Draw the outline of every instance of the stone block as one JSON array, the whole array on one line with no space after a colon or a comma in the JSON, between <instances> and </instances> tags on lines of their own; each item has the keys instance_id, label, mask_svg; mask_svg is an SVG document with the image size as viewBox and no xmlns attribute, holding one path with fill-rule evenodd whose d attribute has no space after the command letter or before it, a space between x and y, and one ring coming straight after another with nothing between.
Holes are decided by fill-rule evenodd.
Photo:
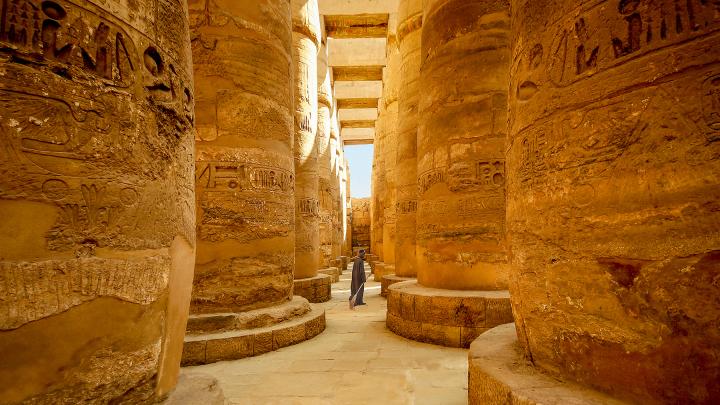
<instances>
[{"instance_id":1,"label":"stone block","mask_svg":"<svg viewBox=\"0 0 720 405\"><path fill-rule=\"evenodd\" d=\"M300 342L306 339L305 323L297 325L291 326L273 331L273 350L299 343Z\"/></svg>"},{"instance_id":2,"label":"stone block","mask_svg":"<svg viewBox=\"0 0 720 405\"><path fill-rule=\"evenodd\" d=\"M421 323L422 332L421 340L426 342L449 347L461 347L461 327L434 324L430 323Z\"/></svg>"},{"instance_id":3,"label":"stone block","mask_svg":"<svg viewBox=\"0 0 720 405\"><path fill-rule=\"evenodd\" d=\"M415 295L408 294L404 292L400 294L400 315L403 319L408 320L416 320L415 315Z\"/></svg>"},{"instance_id":4,"label":"stone block","mask_svg":"<svg viewBox=\"0 0 720 405\"><path fill-rule=\"evenodd\" d=\"M186 341L183 346L182 359L181 364L184 366L197 365L206 363L206 341Z\"/></svg>"},{"instance_id":5,"label":"stone block","mask_svg":"<svg viewBox=\"0 0 720 405\"><path fill-rule=\"evenodd\" d=\"M243 358L253 356L253 348L254 340L252 335L244 335L235 337L207 340L206 357L206 362L209 363L226 360L234 360Z\"/></svg>"},{"instance_id":6,"label":"stone block","mask_svg":"<svg viewBox=\"0 0 720 405\"><path fill-rule=\"evenodd\" d=\"M509 323L514 321L511 304L510 304L509 300L505 299L488 298L486 304L486 309L485 328L491 328L503 324Z\"/></svg>"},{"instance_id":7,"label":"stone block","mask_svg":"<svg viewBox=\"0 0 720 405\"><path fill-rule=\"evenodd\" d=\"M457 310L457 324L466 327L485 327L487 305L488 299L468 298L461 299L460 305Z\"/></svg>"},{"instance_id":8,"label":"stone block","mask_svg":"<svg viewBox=\"0 0 720 405\"><path fill-rule=\"evenodd\" d=\"M253 346L253 355L258 355L263 354L269 352L273 350L273 331L267 331L258 333L253 336L254 341Z\"/></svg>"},{"instance_id":9,"label":"stone block","mask_svg":"<svg viewBox=\"0 0 720 405\"><path fill-rule=\"evenodd\" d=\"M310 339L318 335L324 331L326 327L326 320L324 310L321 315L317 316L306 323L306 329L305 327L306 335L306 339Z\"/></svg>"}]
</instances>

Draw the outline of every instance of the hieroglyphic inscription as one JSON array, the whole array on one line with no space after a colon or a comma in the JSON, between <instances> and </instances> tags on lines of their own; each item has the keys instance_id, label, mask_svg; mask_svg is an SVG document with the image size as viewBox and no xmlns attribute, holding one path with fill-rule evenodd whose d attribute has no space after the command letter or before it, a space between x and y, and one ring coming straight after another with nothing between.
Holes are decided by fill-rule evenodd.
<instances>
[{"instance_id":1,"label":"hieroglyphic inscription","mask_svg":"<svg viewBox=\"0 0 720 405\"><path fill-rule=\"evenodd\" d=\"M720 2L705 0L621 0L615 1L594 2L587 10L580 10L569 19L556 23L560 28L552 41L550 58L546 68L553 83L559 87L564 87L596 73L626 62L628 58L638 57L683 41L712 34L720 30ZM616 11L615 18L607 20L606 7L613 7ZM607 3L602 7L594 3Z\"/></svg>"},{"instance_id":2,"label":"hieroglyphic inscription","mask_svg":"<svg viewBox=\"0 0 720 405\"><path fill-rule=\"evenodd\" d=\"M717 74L706 79L703 84L702 91L702 106L704 119L708 129L708 137L712 140L717 140L720 136L720 74Z\"/></svg>"},{"instance_id":3,"label":"hieroglyphic inscription","mask_svg":"<svg viewBox=\"0 0 720 405\"><path fill-rule=\"evenodd\" d=\"M417 200L401 200L396 203L396 211L397 215L406 214L411 214L416 212L418 205Z\"/></svg>"},{"instance_id":4,"label":"hieroglyphic inscription","mask_svg":"<svg viewBox=\"0 0 720 405\"><path fill-rule=\"evenodd\" d=\"M505 163L504 159L494 159L490 160L481 160L476 163L476 174L480 187L487 190L502 190L505 182Z\"/></svg>"},{"instance_id":5,"label":"hieroglyphic inscription","mask_svg":"<svg viewBox=\"0 0 720 405\"><path fill-rule=\"evenodd\" d=\"M434 168L419 175L417 180L419 193L423 194L433 186L445 182L445 168Z\"/></svg>"},{"instance_id":6,"label":"hieroglyphic inscription","mask_svg":"<svg viewBox=\"0 0 720 405\"><path fill-rule=\"evenodd\" d=\"M166 288L170 270L170 256L148 256L138 259L107 259L95 257L66 260L52 260L33 263L25 262L16 263L0 262L0 308L0 330L13 329L32 321L56 314L95 298L103 296L115 297L125 301L140 304L148 304L159 298Z\"/></svg>"},{"instance_id":7,"label":"hieroglyphic inscription","mask_svg":"<svg viewBox=\"0 0 720 405\"><path fill-rule=\"evenodd\" d=\"M319 216L319 201L315 199L309 198L299 199L297 203L297 208L300 213L304 216L316 217Z\"/></svg>"},{"instance_id":8,"label":"hieroglyphic inscription","mask_svg":"<svg viewBox=\"0 0 720 405\"><path fill-rule=\"evenodd\" d=\"M294 185L294 177L292 172L279 168L245 164L241 162L225 162L214 161L210 162L196 162L196 179L198 186L208 189L224 189L237 191L250 190L285 192L293 191Z\"/></svg>"}]
</instances>

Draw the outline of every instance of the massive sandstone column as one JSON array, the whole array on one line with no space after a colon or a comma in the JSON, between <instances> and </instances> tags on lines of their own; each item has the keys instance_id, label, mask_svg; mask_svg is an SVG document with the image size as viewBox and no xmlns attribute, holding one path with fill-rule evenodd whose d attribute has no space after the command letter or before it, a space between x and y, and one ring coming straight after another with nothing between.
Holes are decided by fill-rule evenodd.
<instances>
[{"instance_id":1,"label":"massive sandstone column","mask_svg":"<svg viewBox=\"0 0 720 405\"><path fill-rule=\"evenodd\" d=\"M371 192L371 252L376 255L382 260L384 256L383 251L383 234L384 212L385 184L386 179L385 175L384 154L384 101L380 98L378 108L378 117L375 123L375 136L373 144L373 154Z\"/></svg>"},{"instance_id":2,"label":"massive sandstone column","mask_svg":"<svg viewBox=\"0 0 720 405\"><path fill-rule=\"evenodd\" d=\"M343 255L342 246L343 222L343 197L340 190L341 184L339 158L340 151L339 136L340 129L339 128L337 112L337 104L334 100L331 119L330 146L331 172L331 192L333 203L333 231L332 254L333 259L336 260ZM341 272L345 270L341 267Z\"/></svg>"},{"instance_id":3,"label":"massive sandstone column","mask_svg":"<svg viewBox=\"0 0 720 405\"><path fill-rule=\"evenodd\" d=\"M318 166L317 115L318 109L317 62L318 48L320 44L320 24L317 0L292 0L294 88L295 124L294 156L295 162L295 199L296 203L295 218L296 243L295 250L295 279L312 278L317 274L319 249L319 208L318 189L319 179Z\"/></svg>"},{"instance_id":4,"label":"massive sandstone column","mask_svg":"<svg viewBox=\"0 0 720 405\"><path fill-rule=\"evenodd\" d=\"M331 143L333 99L330 68L327 62L328 53L327 45L323 42L318 58L318 121L317 130L319 186L320 211L319 242L320 246L318 259L321 268L328 267L330 260L335 258L332 251L333 235L334 231L333 220L335 206L332 193L332 170Z\"/></svg>"},{"instance_id":5,"label":"massive sandstone column","mask_svg":"<svg viewBox=\"0 0 720 405\"><path fill-rule=\"evenodd\" d=\"M720 14L717 3L694 0L678 2L563 0L551 6L528 0L514 0L513 5L513 58L510 93L510 140L507 161L508 185L508 224L512 248L511 287L518 337L535 366L639 403L716 403L720 402L720 226Z\"/></svg>"},{"instance_id":6,"label":"massive sandstone column","mask_svg":"<svg viewBox=\"0 0 720 405\"><path fill-rule=\"evenodd\" d=\"M507 81L510 57L509 4L503 1L469 0L429 0L425 2L422 32L422 59L417 146L418 187L419 199L417 245L418 280L394 284L389 288L388 311L388 327L399 334L417 340L451 346L468 346L480 334L490 328L513 320L507 288L507 257L504 226L505 208L505 182L504 159L506 129ZM413 311L406 311L407 304L412 302ZM396 270L402 261L398 256Z\"/></svg>"},{"instance_id":7,"label":"massive sandstone column","mask_svg":"<svg viewBox=\"0 0 720 405\"><path fill-rule=\"evenodd\" d=\"M396 225L395 248L396 254L395 269L397 275L414 277L416 273L416 218L417 208L416 147L418 116L419 77L421 60L420 52L421 40L421 30L423 19L422 0L399 0L397 35L401 60L400 89L398 98L397 140L396 163Z\"/></svg>"},{"instance_id":8,"label":"massive sandstone column","mask_svg":"<svg viewBox=\"0 0 720 405\"><path fill-rule=\"evenodd\" d=\"M383 247L384 261L385 265L395 265L396 210L397 195L396 184L397 139L398 103L399 87L401 82L401 58L397 42L396 35L389 35L387 43L387 65L384 71L383 96L384 105L383 124L383 134L384 138L383 157L385 168L385 195L384 200Z\"/></svg>"},{"instance_id":9,"label":"massive sandstone column","mask_svg":"<svg viewBox=\"0 0 720 405\"><path fill-rule=\"evenodd\" d=\"M101 6L88 2L15 0L3 2L0 23L0 230L0 400L10 403L151 403L171 391L177 378L192 281L195 247L195 229L193 187L193 91L186 2L143 0L126 5Z\"/></svg>"},{"instance_id":10,"label":"massive sandstone column","mask_svg":"<svg viewBox=\"0 0 720 405\"><path fill-rule=\"evenodd\" d=\"M306 300L297 297L293 300L294 234L294 187L292 91L292 43L290 6L287 0L252 0L240 2L232 0L191 0L190 7L198 131L196 173L198 233L198 251L190 318L183 357L184 364L206 363L255 355L303 340L322 330L322 314L315 316ZM301 328L310 316L319 326L291 339L272 340L286 332L287 323L294 318L302 317ZM257 331L266 326L271 330Z\"/></svg>"}]
</instances>

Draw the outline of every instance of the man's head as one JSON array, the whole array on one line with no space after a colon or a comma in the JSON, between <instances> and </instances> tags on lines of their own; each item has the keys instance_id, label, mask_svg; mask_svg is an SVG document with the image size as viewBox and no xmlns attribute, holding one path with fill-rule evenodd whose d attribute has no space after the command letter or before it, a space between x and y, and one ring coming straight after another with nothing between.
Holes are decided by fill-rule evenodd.
<instances>
[{"instance_id":1,"label":"man's head","mask_svg":"<svg viewBox=\"0 0 720 405\"><path fill-rule=\"evenodd\" d=\"M359 257L364 259L365 255L365 250L363 249L362 248L359 252Z\"/></svg>"}]
</instances>

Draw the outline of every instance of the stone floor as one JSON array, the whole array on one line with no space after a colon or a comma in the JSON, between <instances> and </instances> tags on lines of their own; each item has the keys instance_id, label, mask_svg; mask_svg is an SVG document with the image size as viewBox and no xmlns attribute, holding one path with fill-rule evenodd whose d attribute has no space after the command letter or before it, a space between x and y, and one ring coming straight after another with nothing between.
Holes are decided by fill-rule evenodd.
<instances>
[{"instance_id":1,"label":"stone floor","mask_svg":"<svg viewBox=\"0 0 720 405\"><path fill-rule=\"evenodd\" d=\"M380 296L380 282L368 281L365 292L367 305L358 307L353 311L348 309L350 270L341 276L341 281L332 285L332 300L323 304L326 309L327 330L310 341L256 357L192 367L183 368L184 372L202 372L216 377L230 404L416 404L440 404L447 405L467 403L467 350L441 347L407 340L392 333L385 326L386 300Z\"/></svg>"}]
</instances>

